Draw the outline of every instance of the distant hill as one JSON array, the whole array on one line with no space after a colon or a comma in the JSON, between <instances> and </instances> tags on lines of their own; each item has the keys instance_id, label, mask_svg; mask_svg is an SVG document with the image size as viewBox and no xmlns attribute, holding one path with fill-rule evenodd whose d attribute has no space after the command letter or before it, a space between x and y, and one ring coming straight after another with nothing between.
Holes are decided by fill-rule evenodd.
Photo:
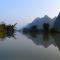
<instances>
[{"instance_id":1,"label":"distant hill","mask_svg":"<svg viewBox=\"0 0 60 60\"><path fill-rule=\"evenodd\" d=\"M60 31L60 12L59 14L55 21L54 26L55 29Z\"/></svg>"},{"instance_id":2,"label":"distant hill","mask_svg":"<svg viewBox=\"0 0 60 60\"><path fill-rule=\"evenodd\" d=\"M38 17L33 20L33 22L27 25L26 28L30 28L31 26L36 25L38 29L43 29L43 25L44 23L48 23L50 26L50 28L52 28L55 20L56 20L56 17L52 19L46 15L44 17L40 18Z\"/></svg>"}]
</instances>

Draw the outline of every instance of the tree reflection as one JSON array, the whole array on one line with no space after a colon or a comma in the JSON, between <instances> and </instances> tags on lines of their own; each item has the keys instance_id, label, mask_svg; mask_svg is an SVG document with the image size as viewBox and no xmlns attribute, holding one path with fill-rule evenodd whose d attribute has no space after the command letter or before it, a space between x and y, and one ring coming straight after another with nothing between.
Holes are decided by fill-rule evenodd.
<instances>
[{"instance_id":1,"label":"tree reflection","mask_svg":"<svg viewBox=\"0 0 60 60\"><path fill-rule=\"evenodd\" d=\"M59 33L51 34L47 33L46 35L46 33L40 34L34 33L36 34L32 33L26 33L28 34L24 34L35 43L34 44L38 45L42 45L46 48L50 46L52 43L55 47L56 45L59 49L60 51L60 34Z\"/></svg>"},{"instance_id":2,"label":"tree reflection","mask_svg":"<svg viewBox=\"0 0 60 60\"><path fill-rule=\"evenodd\" d=\"M37 34L35 33L29 33L32 37L36 37Z\"/></svg>"},{"instance_id":3,"label":"tree reflection","mask_svg":"<svg viewBox=\"0 0 60 60\"><path fill-rule=\"evenodd\" d=\"M55 33L57 34L52 34L53 39L54 38L56 45L59 49L60 51L60 33Z\"/></svg>"},{"instance_id":4,"label":"tree reflection","mask_svg":"<svg viewBox=\"0 0 60 60\"><path fill-rule=\"evenodd\" d=\"M43 39L44 41L48 41L49 39L49 33L44 33L43 35Z\"/></svg>"},{"instance_id":5,"label":"tree reflection","mask_svg":"<svg viewBox=\"0 0 60 60\"><path fill-rule=\"evenodd\" d=\"M14 35L14 32L10 33L0 32L0 39L3 39L1 41L7 37L9 38L14 37L12 38L16 39Z\"/></svg>"}]
</instances>

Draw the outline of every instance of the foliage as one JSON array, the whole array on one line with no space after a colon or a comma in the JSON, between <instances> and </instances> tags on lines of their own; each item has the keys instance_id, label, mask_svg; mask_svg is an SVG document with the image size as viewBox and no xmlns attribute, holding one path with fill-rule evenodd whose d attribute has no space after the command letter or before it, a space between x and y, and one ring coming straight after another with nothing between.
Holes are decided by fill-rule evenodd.
<instances>
[{"instance_id":1,"label":"foliage","mask_svg":"<svg viewBox=\"0 0 60 60\"><path fill-rule=\"evenodd\" d=\"M45 23L43 24L44 32L49 32L49 24L48 23Z\"/></svg>"},{"instance_id":2,"label":"foliage","mask_svg":"<svg viewBox=\"0 0 60 60\"><path fill-rule=\"evenodd\" d=\"M34 25L28 30L33 33L37 33L38 31L37 27L38 26Z\"/></svg>"}]
</instances>

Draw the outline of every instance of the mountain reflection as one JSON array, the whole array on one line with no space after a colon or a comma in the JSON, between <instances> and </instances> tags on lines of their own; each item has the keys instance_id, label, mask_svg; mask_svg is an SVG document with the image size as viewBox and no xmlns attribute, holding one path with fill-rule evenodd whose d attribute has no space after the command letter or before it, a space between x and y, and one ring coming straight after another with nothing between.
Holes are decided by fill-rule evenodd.
<instances>
[{"instance_id":1,"label":"mountain reflection","mask_svg":"<svg viewBox=\"0 0 60 60\"><path fill-rule=\"evenodd\" d=\"M25 34L28 38L32 40L34 44L38 45L42 45L46 48L50 46L52 43L55 47L56 45L59 49L60 51L60 34L59 33L53 34L48 34L50 33L44 34L46 33L42 34L38 34L28 33L26 34Z\"/></svg>"},{"instance_id":2,"label":"mountain reflection","mask_svg":"<svg viewBox=\"0 0 60 60\"><path fill-rule=\"evenodd\" d=\"M51 36L53 37L56 44L56 45L59 49L60 51L60 32L59 34L55 34Z\"/></svg>"}]
</instances>

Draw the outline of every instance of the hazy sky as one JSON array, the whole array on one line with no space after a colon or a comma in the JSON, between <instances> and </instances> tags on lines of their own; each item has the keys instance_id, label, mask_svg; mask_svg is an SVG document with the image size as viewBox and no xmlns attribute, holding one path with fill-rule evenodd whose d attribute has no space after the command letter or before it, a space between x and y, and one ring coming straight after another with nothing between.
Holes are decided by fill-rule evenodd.
<instances>
[{"instance_id":1,"label":"hazy sky","mask_svg":"<svg viewBox=\"0 0 60 60\"><path fill-rule=\"evenodd\" d=\"M25 23L26 25L27 22L31 22L35 17L41 17L45 15L47 15L52 18L55 16L57 16L60 11L60 0L0 0L0 20L2 21L6 20L4 21L10 23L12 22L13 23L17 22L21 24L21 25Z\"/></svg>"}]
</instances>

